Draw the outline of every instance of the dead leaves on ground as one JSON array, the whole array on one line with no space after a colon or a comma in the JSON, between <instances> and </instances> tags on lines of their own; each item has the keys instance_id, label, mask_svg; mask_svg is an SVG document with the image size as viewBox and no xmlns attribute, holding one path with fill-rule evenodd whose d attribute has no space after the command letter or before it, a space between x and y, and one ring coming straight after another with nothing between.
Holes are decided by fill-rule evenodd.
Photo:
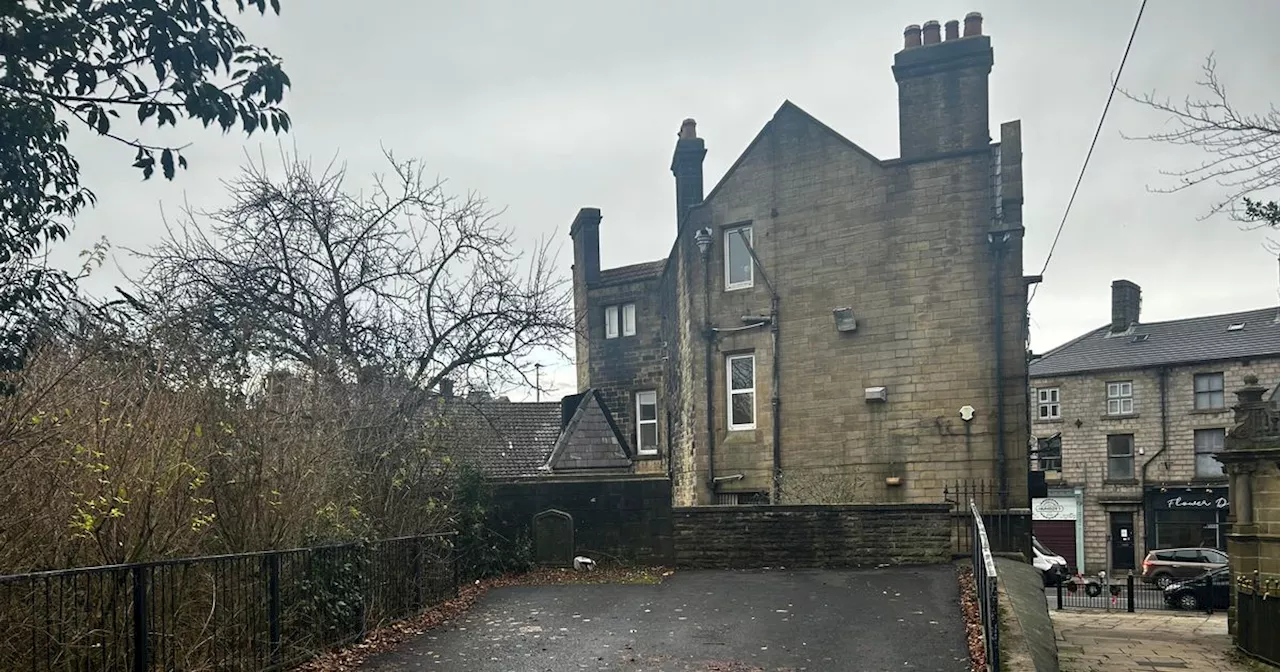
<instances>
[{"instance_id":1,"label":"dead leaves on ground","mask_svg":"<svg viewBox=\"0 0 1280 672\"><path fill-rule=\"evenodd\" d=\"M533 585L604 584L628 584L651 585L660 583L674 571L661 567L627 568L619 567L602 567L592 571L580 572L558 568L539 568L526 573L504 576L463 585L457 597L442 603L419 615L393 623L368 633L362 641L344 648L325 653L295 668L299 672L347 672L357 669L372 656L389 651L407 640L420 635L464 614L491 588ZM710 667L707 672L750 672L755 668L723 667Z\"/></svg>"},{"instance_id":2,"label":"dead leaves on ground","mask_svg":"<svg viewBox=\"0 0 1280 672\"><path fill-rule=\"evenodd\" d=\"M972 570L970 567L957 567L957 574L968 647L970 656L971 672L980 672L986 669L986 653L984 644L979 606L977 602Z\"/></svg>"}]
</instances>

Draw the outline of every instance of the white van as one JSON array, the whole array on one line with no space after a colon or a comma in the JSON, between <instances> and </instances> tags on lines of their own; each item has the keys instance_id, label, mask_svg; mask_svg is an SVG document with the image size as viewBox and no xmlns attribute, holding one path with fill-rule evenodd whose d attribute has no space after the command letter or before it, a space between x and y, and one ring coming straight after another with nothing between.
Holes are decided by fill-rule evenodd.
<instances>
[{"instance_id":1,"label":"white van","mask_svg":"<svg viewBox=\"0 0 1280 672\"><path fill-rule=\"evenodd\" d=\"M1033 554L1033 566L1041 571L1046 586L1056 585L1066 580L1069 576L1068 566L1065 558L1052 552L1044 546L1033 536L1032 540Z\"/></svg>"}]
</instances>

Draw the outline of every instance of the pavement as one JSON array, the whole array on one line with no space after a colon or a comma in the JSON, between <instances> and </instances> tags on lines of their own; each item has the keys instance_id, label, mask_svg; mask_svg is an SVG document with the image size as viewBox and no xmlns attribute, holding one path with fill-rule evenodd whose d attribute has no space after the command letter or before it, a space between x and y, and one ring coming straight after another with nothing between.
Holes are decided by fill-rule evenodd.
<instances>
[{"instance_id":1,"label":"pavement","mask_svg":"<svg viewBox=\"0 0 1280 672\"><path fill-rule=\"evenodd\" d=\"M492 590L464 616L367 662L364 669L387 672L407 670L464 670L468 672L517 672L585 670L708 672L925 670L943 672L968 670L968 658L954 568L948 565L841 571L819 570L679 571L658 585L565 585L512 587Z\"/></svg>"},{"instance_id":2,"label":"pavement","mask_svg":"<svg viewBox=\"0 0 1280 672\"><path fill-rule=\"evenodd\" d=\"M1094 611L1052 610L1051 614L1056 634L1061 672L1104 672L1122 671L1189 672L1248 672L1251 668L1245 666L1234 656L1224 611L1213 616L1183 613L1109 613Z\"/></svg>"}]
</instances>

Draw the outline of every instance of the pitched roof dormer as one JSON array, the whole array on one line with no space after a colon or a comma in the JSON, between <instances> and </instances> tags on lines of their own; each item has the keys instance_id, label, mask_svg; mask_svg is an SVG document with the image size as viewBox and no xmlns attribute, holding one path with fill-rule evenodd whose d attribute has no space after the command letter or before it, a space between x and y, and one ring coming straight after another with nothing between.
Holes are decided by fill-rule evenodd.
<instances>
[{"instance_id":1,"label":"pitched roof dormer","mask_svg":"<svg viewBox=\"0 0 1280 672\"><path fill-rule=\"evenodd\" d=\"M632 466L632 455L620 431L596 389L590 389L583 393L566 397L562 403L563 427L543 470L553 472L562 472L582 470L626 470Z\"/></svg>"}]
</instances>

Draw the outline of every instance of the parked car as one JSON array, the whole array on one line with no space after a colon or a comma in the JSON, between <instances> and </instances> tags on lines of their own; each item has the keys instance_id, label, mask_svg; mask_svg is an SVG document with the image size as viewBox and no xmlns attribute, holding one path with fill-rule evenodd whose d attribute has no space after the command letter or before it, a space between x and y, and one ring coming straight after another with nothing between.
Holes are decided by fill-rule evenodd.
<instances>
[{"instance_id":1,"label":"parked car","mask_svg":"<svg viewBox=\"0 0 1280 672\"><path fill-rule=\"evenodd\" d=\"M1162 589L1177 581L1194 578L1209 570L1226 566L1228 562L1227 555L1215 548L1179 548L1154 550L1148 553L1142 564L1142 579L1145 583L1152 584Z\"/></svg>"},{"instance_id":2,"label":"parked car","mask_svg":"<svg viewBox=\"0 0 1280 672\"><path fill-rule=\"evenodd\" d=\"M1214 609L1227 609L1230 605L1230 592L1232 584L1232 576L1228 566L1208 571L1190 580L1172 583L1163 589L1166 604L1174 608L1192 611L1205 609L1211 604Z\"/></svg>"},{"instance_id":3,"label":"parked car","mask_svg":"<svg viewBox=\"0 0 1280 672\"><path fill-rule=\"evenodd\" d=\"M1045 586L1053 586L1063 582L1070 576L1066 560L1061 556L1053 552L1043 545L1033 536L1032 540L1033 556L1033 566L1042 571Z\"/></svg>"}]
</instances>

